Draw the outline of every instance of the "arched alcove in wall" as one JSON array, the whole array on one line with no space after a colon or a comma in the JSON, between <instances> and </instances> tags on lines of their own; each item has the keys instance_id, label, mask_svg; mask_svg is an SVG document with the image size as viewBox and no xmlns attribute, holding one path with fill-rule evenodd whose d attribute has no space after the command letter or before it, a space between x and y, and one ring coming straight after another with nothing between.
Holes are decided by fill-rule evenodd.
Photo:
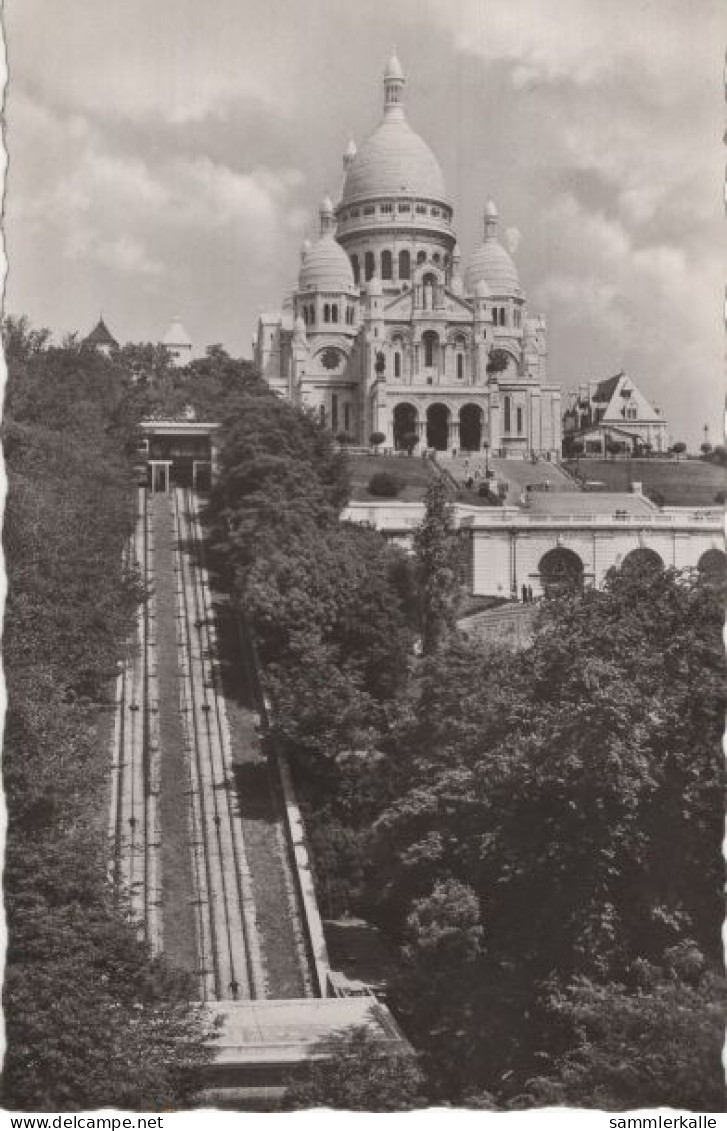
<instances>
[{"instance_id":1,"label":"arched alcove in wall","mask_svg":"<svg viewBox=\"0 0 727 1131\"><path fill-rule=\"evenodd\" d=\"M393 411L393 427L394 447L398 450L405 450L407 446L406 438L411 434L417 432L418 414L415 406L408 403L402 403L396 405Z\"/></svg>"},{"instance_id":2,"label":"arched alcove in wall","mask_svg":"<svg viewBox=\"0 0 727 1131\"><path fill-rule=\"evenodd\" d=\"M556 547L545 554L540 560L539 569L541 584L546 595L556 595L565 591L582 588L583 583L584 569L583 563L579 555L572 550L562 547Z\"/></svg>"},{"instance_id":3,"label":"arched alcove in wall","mask_svg":"<svg viewBox=\"0 0 727 1131\"><path fill-rule=\"evenodd\" d=\"M622 563L622 568L647 568L661 571L664 567L664 563L658 552L651 548L645 547L639 547L626 554Z\"/></svg>"},{"instance_id":4,"label":"arched alcove in wall","mask_svg":"<svg viewBox=\"0 0 727 1131\"><path fill-rule=\"evenodd\" d=\"M427 411L427 424L426 435L428 447L441 451L446 451L448 447L450 412L445 404L432 404Z\"/></svg>"},{"instance_id":5,"label":"arched alcove in wall","mask_svg":"<svg viewBox=\"0 0 727 1131\"><path fill-rule=\"evenodd\" d=\"M459 412L460 432L460 450L465 451L480 451L482 447L482 429L483 415L481 407L475 404L464 404Z\"/></svg>"}]
</instances>

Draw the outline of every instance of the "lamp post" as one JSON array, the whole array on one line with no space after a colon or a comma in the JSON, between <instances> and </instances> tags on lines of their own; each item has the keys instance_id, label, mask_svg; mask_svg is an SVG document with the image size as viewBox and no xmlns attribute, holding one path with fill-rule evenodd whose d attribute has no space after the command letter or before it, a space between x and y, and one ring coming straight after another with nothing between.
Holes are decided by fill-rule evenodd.
<instances>
[{"instance_id":1,"label":"lamp post","mask_svg":"<svg viewBox=\"0 0 727 1131\"><path fill-rule=\"evenodd\" d=\"M489 464L488 460L489 454L489 446L490 446L488 441L483 441L483 448L485 455L485 478L489 480Z\"/></svg>"}]
</instances>

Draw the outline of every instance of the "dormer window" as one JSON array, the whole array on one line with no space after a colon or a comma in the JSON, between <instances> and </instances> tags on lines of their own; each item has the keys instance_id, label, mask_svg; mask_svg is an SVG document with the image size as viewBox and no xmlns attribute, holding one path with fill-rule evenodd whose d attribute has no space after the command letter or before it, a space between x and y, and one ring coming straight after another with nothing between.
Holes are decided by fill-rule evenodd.
<instances>
[{"instance_id":1,"label":"dormer window","mask_svg":"<svg viewBox=\"0 0 727 1131\"><path fill-rule=\"evenodd\" d=\"M408 213L412 210L410 204L406 203L400 203L398 206L398 213Z\"/></svg>"}]
</instances>

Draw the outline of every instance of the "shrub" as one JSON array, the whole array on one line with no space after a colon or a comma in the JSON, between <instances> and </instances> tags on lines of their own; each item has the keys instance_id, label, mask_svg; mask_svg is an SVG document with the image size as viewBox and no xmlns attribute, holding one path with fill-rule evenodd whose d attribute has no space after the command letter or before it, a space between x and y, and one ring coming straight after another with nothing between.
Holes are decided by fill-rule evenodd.
<instances>
[{"instance_id":1,"label":"shrub","mask_svg":"<svg viewBox=\"0 0 727 1131\"><path fill-rule=\"evenodd\" d=\"M377 472L369 479L368 488L369 493L375 496L385 498L393 498L397 496L402 488L403 484L399 478L387 472Z\"/></svg>"},{"instance_id":2,"label":"shrub","mask_svg":"<svg viewBox=\"0 0 727 1131\"><path fill-rule=\"evenodd\" d=\"M370 445L376 449L384 442L386 438L385 433L379 431L375 431L370 434L369 441Z\"/></svg>"}]
</instances>

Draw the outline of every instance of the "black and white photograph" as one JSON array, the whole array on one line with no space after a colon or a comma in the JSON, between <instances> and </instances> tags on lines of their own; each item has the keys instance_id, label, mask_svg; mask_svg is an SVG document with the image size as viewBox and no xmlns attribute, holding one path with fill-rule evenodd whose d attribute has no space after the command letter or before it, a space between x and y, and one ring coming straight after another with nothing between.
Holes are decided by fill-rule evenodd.
<instances>
[{"instance_id":1,"label":"black and white photograph","mask_svg":"<svg viewBox=\"0 0 727 1131\"><path fill-rule=\"evenodd\" d=\"M5 0L3 291L4 800L3 1126L186 1129L236 1113L427 1113L558 1120L580 1114L588 1127L717 1127L725 1107L724 837L727 565L726 308L727 12L719 0L69 0Z\"/></svg>"}]
</instances>

